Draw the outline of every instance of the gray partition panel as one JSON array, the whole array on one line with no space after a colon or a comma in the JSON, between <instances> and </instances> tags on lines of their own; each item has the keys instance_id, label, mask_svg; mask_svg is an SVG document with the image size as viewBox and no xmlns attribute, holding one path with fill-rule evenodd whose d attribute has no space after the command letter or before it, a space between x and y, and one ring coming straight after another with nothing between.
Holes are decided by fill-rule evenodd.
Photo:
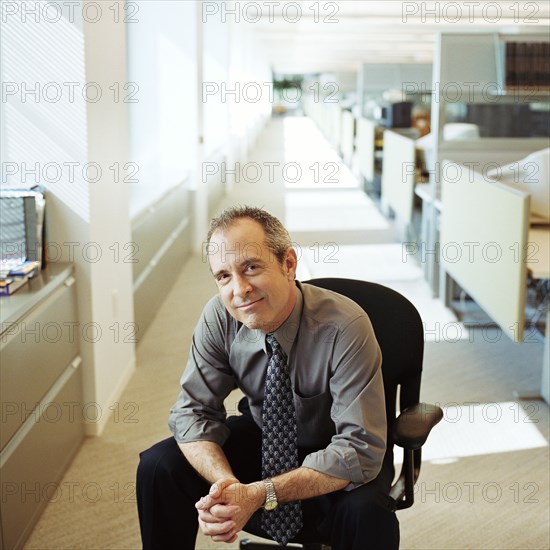
<instances>
[{"instance_id":1,"label":"gray partition panel","mask_svg":"<svg viewBox=\"0 0 550 550\"><path fill-rule=\"evenodd\" d=\"M189 218L189 191L185 185L180 185L172 190L165 196L151 207L132 224L132 240L137 249L133 257L137 260L133 266L134 283L142 273L149 265L151 261L183 220Z\"/></svg>"},{"instance_id":2,"label":"gray partition panel","mask_svg":"<svg viewBox=\"0 0 550 550\"><path fill-rule=\"evenodd\" d=\"M44 396L78 352L79 331L77 325L75 287L62 285L36 307L23 319L4 332L0 342L0 353L2 357L0 373L0 398L5 412L0 433L0 449L2 449Z\"/></svg>"},{"instance_id":3,"label":"gray partition panel","mask_svg":"<svg viewBox=\"0 0 550 550\"><path fill-rule=\"evenodd\" d=\"M42 416L37 418L29 432L7 459L2 461L2 485L5 490L2 505L3 544L6 549L15 550L22 548L25 541L43 509L62 487L59 483L64 471L79 447L83 437L81 408L79 413L71 407L63 406L64 403L78 403L81 407L81 369L70 367L71 375L52 401L58 413L54 422ZM47 409L45 405L43 409L46 414Z\"/></svg>"}]
</instances>

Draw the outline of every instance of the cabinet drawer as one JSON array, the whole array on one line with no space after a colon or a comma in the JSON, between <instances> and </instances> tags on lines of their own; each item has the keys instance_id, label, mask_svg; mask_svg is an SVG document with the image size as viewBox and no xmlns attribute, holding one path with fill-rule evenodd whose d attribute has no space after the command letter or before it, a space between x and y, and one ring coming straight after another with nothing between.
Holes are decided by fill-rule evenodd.
<instances>
[{"instance_id":1,"label":"cabinet drawer","mask_svg":"<svg viewBox=\"0 0 550 550\"><path fill-rule=\"evenodd\" d=\"M0 341L0 394L1 410L0 449L2 449L52 386L55 381L78 353L80 329L77 323L75 287L61 285L33 310L2 333Z\"/></svg>"},{"instance_id":2,"label":"cabinet drawer","mask_svg":"<svg viewBox=\"0 0 550 550\"><path fill-rule=\"evenodd\" d=\"M55 417L43 415L33 422L29 430L19 443L14 439L12 443L18 443L13 450L8 446L0 456L3 497L2 508L3 542L5 549L20 549L50 498L55 498L56 492L62 488L59 483L64 471L78 449L83 438L82 413L81 368L76 369L69 367L62 377L65 381L56 394L39 408L46 412L48 405L58 413ZM79 403L74 407L63 406L63 403ZM29 427L27 422L22 432Z\"/></svg>"}]
</instances>

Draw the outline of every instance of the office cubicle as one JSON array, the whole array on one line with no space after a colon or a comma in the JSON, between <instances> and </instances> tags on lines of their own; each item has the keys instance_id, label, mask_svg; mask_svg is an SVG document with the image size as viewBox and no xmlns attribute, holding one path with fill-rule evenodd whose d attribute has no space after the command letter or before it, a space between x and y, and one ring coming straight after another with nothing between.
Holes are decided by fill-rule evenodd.
<instances>
[{"instance_id":1,"label":"office cubicle","mask_svg":"<svg viewBox=\"0 0 550 550\"><path fill-rule=\"evenodd\" d=\"M371 183L374 181L375 173L375 145L376 123L361 116L357 120L356 153L359 173L366 182Z\"/></svg>"},{"instance_id":2,"label":"office cubicle","mask_svg":"<svg viewBox=\"0 0 550 550\"><path fill-rule=\"evenodd\" d=\"M506 46L508 42L547 42L549 36L533 32L528 34L504 33L443 33L437 36L433 70L434 94L432 99L431 126L433 148L431 152L433 170L426 196L431 205L426 210L428 232L425 245L432 251L439 239L439 212L437 207L442 179L442 158L472 167L479 172L485 172L492 167L513 162L532 152L548 146L547 134L536 132L532 134L497 132L489 131L480 112L499 107L498 113L491 111L490 121L499 124L518 109L526 109L530 104L539 114L546 113L550 95L547 90L531 89L510 89L504 77L507 69ZM461 113L470 115L464 121L480 126L479 138L460 140L448 140L444 130L447 123L461 121ZM444 296L446 292L434 257L430 255L424 271L435 295ZM458 95L453 95L449 90L455 90Z\"/></svg>"},{"instance_id":3,"label":"office cubicle","mask_svg":"<svg viewBox=\"0 0 550 550\"><path fill-rule=\"evenodd\" d=\"M345 164L350 167L352 166L354 152L355 136L355 118L351 111L345 110L341 110L340 145L340 150L342 158Z\"/></svg>"},{"instance_id":4,"label":"office cubicle","mask_svg":"<svg viewBox=\"0 0 550 550\"><path fill-rule=\"evenodd\" d=\"M384 135L382 183L381 188L381 204L383 212L387 215L391 211L394 215L400 232L404 237L412 221L414 200L414 190L416 182L416 157L415 140L390 130L385 130Z\"/></svg>"},{"instance_id":5,"label":"office cubicle","mask_svg":"<svg viewBox=\"0 0 550 550\"><path fill-rule=\"evenodd\" d=\"M525 308L527 284L527 263L529 250L529 194L503 185L459 163L444 161L442 168L442 210L440 234L440 265L445 275L455 280L499 326L513 340L522 342L524 334ZM447 306L450 299L447 295Z\"/></svg>"}]
</instances>

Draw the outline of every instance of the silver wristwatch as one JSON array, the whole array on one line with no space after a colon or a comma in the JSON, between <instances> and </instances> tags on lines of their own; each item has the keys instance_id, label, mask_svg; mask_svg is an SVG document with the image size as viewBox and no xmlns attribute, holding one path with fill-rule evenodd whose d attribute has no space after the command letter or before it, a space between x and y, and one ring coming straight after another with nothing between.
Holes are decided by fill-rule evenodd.
<instances>
[{"instance_id":1,"label":"silver wristwatch","mask_svg":"<svg viewBox=\"0 0 550 550\"><path fill-rule=\"evenodd\" d=\"M269 477L263 480L266 490L266 499L263 506L263 510L269 511L273 510L278 507L278 502L273 482Z\"/></svg>"}]
</instances>

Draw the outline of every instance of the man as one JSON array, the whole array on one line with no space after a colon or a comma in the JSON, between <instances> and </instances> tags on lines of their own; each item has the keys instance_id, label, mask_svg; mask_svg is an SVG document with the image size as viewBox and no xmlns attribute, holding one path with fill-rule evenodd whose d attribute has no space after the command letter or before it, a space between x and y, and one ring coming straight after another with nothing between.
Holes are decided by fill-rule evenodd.
<instances>
[{"instance_id":1,"label":"man","mask_svg":"<svg viewBox=\"0 0 550 550\"><path fill-rule=\"evenodd\" d=\"M169 425L175 437L161 442L141 454L136 491L144 549L193 549L198 528L214 541L233 542L244 527L282 543L307 541L320 535L329 539L334 550L397 549L399 533L393 500L387 495L393 474L391 463L382 468L386 444L386 424L380 350L367 315L356 303L335 293L295 281L297 255L281 222L260 208L231 208L212 221L206 247L209 266L220 292L205 307L193 337L188 363L181 380L181 394L171 411ZM223 401L237 387L246 395L239 407L243 415L227 417Z\"/></svg>"}]
</instances>

